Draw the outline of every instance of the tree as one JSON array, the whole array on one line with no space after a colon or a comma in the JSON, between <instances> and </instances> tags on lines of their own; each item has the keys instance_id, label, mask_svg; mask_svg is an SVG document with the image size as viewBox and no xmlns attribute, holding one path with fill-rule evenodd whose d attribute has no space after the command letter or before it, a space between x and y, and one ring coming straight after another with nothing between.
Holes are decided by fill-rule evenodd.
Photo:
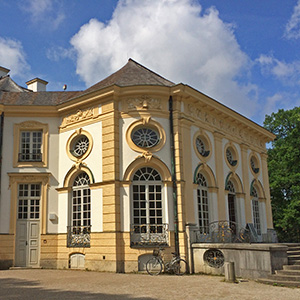
<instances>
[{"instance_id":1,"label":"tree","mask_svg":"<svg viewBox=\"0 0 300 300\"><path fill-rule=\"evenodd\" d=\"M269 116L267 115L264 122L264 127L276 135L275 139L272 143L272 147L268 149L268 160L270 187L272 205L274 222L274 226L278 235L279 241L284 242L300 242L300 106L290 110L280 109L277 113L273 113Z\"/></svg>"}]
</instances>

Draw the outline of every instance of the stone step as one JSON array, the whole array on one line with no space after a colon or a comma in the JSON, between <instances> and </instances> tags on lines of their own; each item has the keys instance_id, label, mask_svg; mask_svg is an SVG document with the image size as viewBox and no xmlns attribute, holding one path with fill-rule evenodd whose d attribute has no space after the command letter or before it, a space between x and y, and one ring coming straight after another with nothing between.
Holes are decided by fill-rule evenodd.
<instances>
[{"instance_id":1,"label":"stone step","mask_svg":"<svg viewBox=\"0 0 300 300\"><path fill-rule=\"evenodd\" d=\"M297 255L288 255L288 258L291 259L300 260L300 254L295 254Z\"/></svg>"},{"instance_id":2,"label":"stone step","mask_svg":"<svg viewBox=\"0 0 300 300\"><path fill-rule=\"evenodd\" d=\"M257 281L261 283L267 284L275 286L288 287L296 287L300 288L300 282L294 281L281 281L265 278L259 278Z\"/></svg>"},{"instance_id":3,"label":"stone step","mask_svg":"<svg viewBox=\"0 0 300 300\"><path fill-rule=\"evenodd\" d=\"M289 265L298 264L299 261L300 263L300 257L288 257L288 263Z\"/></svg>"},{"instance_id":4,"label":"stone step","mask_svg":"<svg viewBox=\"0 0 300 300\"><path fill-rule=\"evenodd\" d=\"M298 250L288 250L287 253L288 256L293 255L300 255L300 251Z\"/></svg>"},{"instance_id":5,"label":"stone step","mask_svg":"<svg viewBox=\"0 0 300 300\"><path fill-rule=\"evenodd\" d=\"M283 270L300 270L300 265L296 264L294 265L285 265L283 266Z\"/></svg>"},{"instance_id":6,"label":"stone step","mask_svg":"<svg viewBox=\"0 0 300 300\"><path fill-rule=\"evenodd\" d=\"M299 275L300 277L300 270L276 270L276 272L275 270L276 274L281 275Z\"/></svg>"},{"instance_id":7,"label":"stone step","mask_svg":"<svg viewBox=\"0 0 300 300\"><path fill-rule=\"evenodd\" d=\"M283 275L277 274L273 274L271 275L270 275L266 278L271 279L277 281L290 281L299 282L299 286L300 284L300 274L296 275Z\"/></svg>"},{"instance_id":8,"label":"stone step","mask_svg":"<svg viewBox=\"0 0 300 300\"><path fill-rule=\"evenodd\" d=\"M290 251L300 251L300 246L296 246L298 247L289 247L287 251L289 252Z\"/></svg>"},{"instance_id":9,"label":"stone step","mask_svg":"<svg viewBox=\"0 0 300 300\"><path fill-rule=\"evenodd\" d=\"M295 266L300 265L300 261L290 261L289 260L288 265L297 265Z\"/></svg>"},{"instance_id":10,"label":"stone step","mask_svg":"<svg viewBox=\"0 0 300 300\"><path fill-rule=\"evenodd\" d=\"M300 243L284 243L281 245L284 245L290 247L300 247Z\"/></svg>"},{"instance_id":11,"label":"stone step","mask_svg":"<svg viewBox=\"0 0 300 300\"><path fill-rule=\"evenodd\" d=\"M27 270L30 269L28 270L37 269L41 269L43 268L39 266L37 267L10 267L9 270Z\"/></svg>"}]
</instances>

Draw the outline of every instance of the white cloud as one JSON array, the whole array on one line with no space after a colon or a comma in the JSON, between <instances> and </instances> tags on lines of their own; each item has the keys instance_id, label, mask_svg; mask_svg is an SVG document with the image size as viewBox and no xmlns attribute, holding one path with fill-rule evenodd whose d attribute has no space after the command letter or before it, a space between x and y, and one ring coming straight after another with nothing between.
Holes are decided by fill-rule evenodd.
<instances>
[{"instance_id":1,"label":"white cloud","mask_svg":"<svg viewBox=\"0 0 300 300\"><path fill-rule=\"evenodd\" d=\"M285 97L281 94L275 94L272 96L267 98L267 99L264 110L265 112L265 114L269 115L273 112L275 112L278 107L282 107L282 105L284 102Z\"/></svg>"},{"instance_id":2,"label":"white cloud","mask_svg":"<svg viewBox=\"0 0 300 300\"><path fill-rule=\"evenodd\" d=\"M241 50L236 40L232 26L223 22L219 17L217 9L213 8L203 12L201 6L192 0L120 0L114 12L111 20L107 23L102 23L96 19L92 19L80 28L79 32L70 41L77 54L77 72L83 80L89 86L111 74L124 65L130 57L172 81L186 83L198 89L246 115L251 116L255 108L255 97L251 100L252 108L249 104L249 93L257 92L254 85L242 86L238 84L237 78L245 68L249 67L248 57Z\"/></svg>"},{"instance_id":3,"label":"white cloud","mask_svg":"<svg viewBox=\"0 0 300 300\"><path fill-rule=\"evenodd\" d=\"M63 11L63 7L61 2L57 0L27 0L21 4L21 8L27 13L31 16L32 23L36 23L45 28L52 30L56 30L63 21L65 19L65 15Z\"/></svg>"},{"instance_id":4,"label":"white cloud","mask_svg":"<svg viewBox=\"0 0 300 300\"><path fill-rule=\"evenodd\" d=\"M1 38L0 36L0 66L7 68L11 70L10 74L13 75L17 75L22 76L26 72L29 70L29 66L26 61L25 56L25 54L22 47L22 44L18 41L6 38Z\"/></svg>"},{"instance_id":5,"label":"white cloud","mask_svg":"<svg viewBox=\"0 0 300 300\"><path fill-rule=\"evenodd\" d=\"M74 59L75 61L75 56L74 49L67 49L60 46L55 46L51 48L50 48L46 51L46 55L49 60L57 62L61 59L69 58L70 59Z\"/></svg>"},{"instance_id":6,"label":"white cloud","mask_svg":"<svg viewBox=\"0 0 300 300\"><path fill-rule=\"evenodd\" d=\"M282 109L286 110L291 109L297 106L300 106L300 101L298 93L286 92L281 92L279 93L275 93L273 96L267 97L267 100L265 104L264 110L265 114L269 115L273 112L275 112L279 110L277 109Z\"/></svg>"},{"instance_id":7,"label":"white cloud","mask_svg":"<svg viewBox=\"0 0 300 300\"><path fill-rule=\"evenodd\" d=\"M294 61L290 63L287 63L279 60L275 58L271 55L261 55L256 61L260 64L263 73L267 75L270 74L274 76L283 83L287 85L299 85L300 81L300 61Z\"/></svg>"},{"instance_id":8,"label":"white cloud","mask_svg":"<svg viewBox=\"0 0 300 300\"><path fill-rule=\"evenodd\" d=\"M298 1L295 7L292 15L285 28L285 31L284 36L289 39L296 39L300 38L300 0L298 0Z\"/></svg>"}]
</instances>

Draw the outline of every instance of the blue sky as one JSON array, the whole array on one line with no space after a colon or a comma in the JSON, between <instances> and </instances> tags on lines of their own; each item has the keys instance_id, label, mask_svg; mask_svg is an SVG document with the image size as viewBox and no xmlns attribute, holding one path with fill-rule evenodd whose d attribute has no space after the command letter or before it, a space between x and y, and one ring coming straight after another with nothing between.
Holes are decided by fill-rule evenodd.
<instances>
[{"instance_id":1,"label":"blue sky","mask_svg":"<svg viewBox=\"0 0 300 300\"><path fill-rule=\"evenodd\" d=\"M300 105L300 0L124 0L0 0L0 66L9 68L11 77L20 85L25 86L25 82L33 78L38 77L49 82L46 90L61 91L64 84L68 84L68 90L82 90L101 80L123 66L129 57L174 82L187 84L212 97L256 122L262 124L265 116L281 108L290 109Z\"/></svg>"}]
</instances>

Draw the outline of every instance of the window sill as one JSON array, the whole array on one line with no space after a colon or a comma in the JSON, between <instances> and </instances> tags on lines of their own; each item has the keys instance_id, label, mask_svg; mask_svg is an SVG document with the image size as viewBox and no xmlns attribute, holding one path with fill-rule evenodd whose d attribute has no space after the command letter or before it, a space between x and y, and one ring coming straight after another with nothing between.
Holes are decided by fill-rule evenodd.
<instances>
[{"instance_id":1,"label":"window sill","mask_svg":"<svg viewBox=\"0 0 300 300\"><path fill-rule=\"evenodd\" d=\"M48 165L44 162L42 161L36 162L38 161L22 161L21 163L21 161L16 163L12 166L15 168L27 167L31 168L29 167L39 167L46 168L47 166Z\"/></svg>"}]
</instances>

